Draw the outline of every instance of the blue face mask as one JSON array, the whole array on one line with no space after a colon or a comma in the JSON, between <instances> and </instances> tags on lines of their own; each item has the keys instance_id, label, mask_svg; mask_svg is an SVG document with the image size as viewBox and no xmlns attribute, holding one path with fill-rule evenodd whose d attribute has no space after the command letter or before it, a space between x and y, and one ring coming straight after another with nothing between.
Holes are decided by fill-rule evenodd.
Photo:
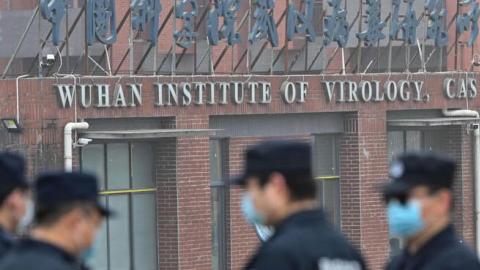
<instances>
[{"instance_id":1,"label":"blue face mask","mask_svg":"<svg viewBox=\"0 0 480 270\"><path fill-rule=\"evenodd\" d=\"M263 225L265 221L265 219L262 214L257 211L254 205L253 201L251 197L247 192L243 196L242 200L241 209L244 216L244 217L248 223L252 224L256 224Z\"/></svg>"},{"instance_id":2,"label":"blue face mask","mask_svg":"<svg viewBox=\"0 0 480 270\"><path fill-rule=\"evenodd\" d=\"M390 233L393 235L400 237L409 237L414 235L423 229L425 225L421 215L421 205L418 201L414 201L410 200L404 205L397 201L389 201L387 208L387 216L389 225Z\"/></svg>"},{"instance_id":3,"label":"blue face mask","mask_svg":"<svg viewBox=\"0 0 480 270\"><path fill-rule=\"evenodd\" d=\"M82 262L87 263L91 261L92 259L96 254L97 253L100 239L99 240L98 234L91 246L86 249L80 254L80 258Z\"/></svg>"}]
</instances>

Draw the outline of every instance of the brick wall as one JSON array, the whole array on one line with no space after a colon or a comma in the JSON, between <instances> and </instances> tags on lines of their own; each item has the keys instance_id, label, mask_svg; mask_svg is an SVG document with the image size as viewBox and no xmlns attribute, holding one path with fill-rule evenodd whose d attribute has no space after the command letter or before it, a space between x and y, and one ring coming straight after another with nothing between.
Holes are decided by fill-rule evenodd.
<instances>
[{"instance_id":1,"label":"brick wall","mask_svg":"<svg viewBox=\"0 0 480 270\"><path fill-rule=\"evenodd\" d=\"M338 103L326 101L321 83L326 80L362 80L359 76L326 76L322 78L315 76L252 76L251 80L272 82L272 103L268 105L250 104L176 107L172 106L157 107L153 105L155 97L150 85L155 82L180 82L192 79L188 77L166 78L162 77L122 78L122 83L144 83L143 105L138 107L101 109L93 107L88 109L78 108L76 116L73 108L67 109L59 108L56 93L51 85L58 83L72 83L70 79L29 79L20 81L20 119L24 129L22 134L11 134L0 128L0 147L24 153L27 157L31 176L48 169L63 168L63 128L66 123L79 119L105 118L113 121L117 118L149 118L162 119L162 128L197 129L208 128L209 117L213 115L280 114L331 112L345 113L345 132L341 139L340 159L342 228L357 247L363 251L372 269L380 269L387 257L388 243L383 205L375 187L386 179L387 165L386 128L386 111L422 109L463 108L464 100L446 100L442 92L442 81L447 76L458 76L454 74L432 74L426 77L422 75L411 75L411 79L425 81L425 87L430 95L430 102ZM157 171L157 180L164 178L165 182L159 183L159 224L166 227L159 228L159 237L164 239L168 248L159 241L159 264L171 269L211 269L211 228L209 154L209 139L205 137L180 138L168 145L176 144L175 161L175 184L170 177L171 167ZM230 253L232 269L240 269L258 244L254 230L244 222L239 209L240 191L234 190L230 199L231 221L231 249ZM473 241L473 217L467 213L473 213L473 204L466 202L473 199L471 172L469 159L470 135L459 131L451 136L461 136L461 141L452 140L453 144L461 145L462 172L464 183L462 194L464 200L462 234L469 242ZM280 85L286 79L308 81L310 86L308 97L305 103L285 104L280 97ZM230 175L238 174L243 166L243 151L247 146L266 138L231 138L230 153ZM0 84L2 95L0 102L0 114L4 117L16 117L15 80L2 80ZM82 78L82 82L115 84L117 78ZM214 80L246 80L248 77L234 77L198 78L199 81ZM177 220L166 214L168 220L162 220L161 213L177 208ZM368 79L384 81L389 76L381 75L369 75ZM470 108L479 108L479 98L470 101ZM391 75L390 80L405 79L402 75ZM166 190L176 190L178 195L170 193L165 194ZM161 234L168 230L174 235ZM171 162L168 152L164 158ZM74 156L77 164L80 157Z\"/></svg>"},{"instance_id":2,"label":"brick wall","mask_svg":"<svg viewBox=\"0 0 480 270\"><path fill-rule=\"evenodd\" d=\"M177 194L176 163L176 149L177 143L175 138L165 138L158 141L155 145L154 154L155 152L155 174L157 193L157 215L158 229L157 233L158 241L158 253L159 269L172 270L179 269L178 230Z\"/></svg>"},{"instance_id":3,"label":"brick wall","mask_svg":"<svg viewBox=\"0 0 480 270\"><path fill-rule=\"evenodd\" d=\"M454 200L454 210L453 223L458 233L471 247L475 247L475 201L474 190L473 163L472 132L468 130L468 126L453 126L445 129L444 135L442 139L442 150L454 158L458 162L457 171L454 182L453 192Z\"/></svg>"},{"instance_id":4,"label":"brick wall","mask_svg":"<svg viewBox=\"0 0 480 270\"><path fill-rule=\"evenodd\" d=\"M178 200L179 240L179 269L211 269L211 202L209 163L209 137L184 137L177 139L177 170ZM208 118L204 116L192 116L188 117L177 117L177 128L183 129L208 128Z\"/></svg>"},{"instance_id":5,"label":"brick wall","mask_svg":"<svg viewBox=\"0 0 480 270\"><path fill-rule=\"evenodd\" d=\"M382 269L388 254L388 234L384 206L381 199L381 194L377 191L387 178L388 168L386 126L386 114L384 110L372 110L350 113L345 116L345 134L341 137L340 164L341 216L341 228L347 236L362 252L370 269Z\"/></svg>"}]
</instances>

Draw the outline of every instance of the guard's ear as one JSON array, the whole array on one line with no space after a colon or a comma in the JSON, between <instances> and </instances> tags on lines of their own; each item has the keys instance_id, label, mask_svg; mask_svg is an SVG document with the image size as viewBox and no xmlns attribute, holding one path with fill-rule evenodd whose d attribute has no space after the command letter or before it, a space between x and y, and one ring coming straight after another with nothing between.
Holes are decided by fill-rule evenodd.
<instances>
[{"instance_id":1,"label":"guard's ear","mask_svg":"<svg viewBox=\"0 0 480 270\"><path fill-rule=\"evenodd\" d=\"M14 189L5 199L3 203L2 207L5 207L7 209L13 209L17 208L20 203L24 200L24 195L23 191L17 188L18 189Z\"/></svg>"},{"instance_id":2,"label":"guard's ear","mask_svg":"<svg viewBox=\"0 0 480 270\"><path fill-rule=\"evenodd\" d=\"M71 227L72 229L79 224L84 220L84 215L83 211L79 208L73 208L68 212L63 215L59 220L59 221L67 226Z\"/></svg>"},{"instance_id":3,"label":"guard's ear","mask_svg":"<svg viewBox=\"0 0 480 270\"><path fill-rule=\"evenodd\" d=\"M441 211L446 214L450 212L451 212L453 205L453 198L452 193L450 190L446 189L439 190L437 195L439 198L439 204L441 207Z\"/></svg>"},{"instance_id":4,"label":"guard's ear","mask_svg":"<svg viewBox=\"0 0 480 270\"><path fill-rule=\"evenodd\" d=\"M269 175L269 179L267 183L271 186L278 195L289 197L290 195L289 189L285 178L281 173L277 172L274 172Z\"/></svg>"}]
</instances>

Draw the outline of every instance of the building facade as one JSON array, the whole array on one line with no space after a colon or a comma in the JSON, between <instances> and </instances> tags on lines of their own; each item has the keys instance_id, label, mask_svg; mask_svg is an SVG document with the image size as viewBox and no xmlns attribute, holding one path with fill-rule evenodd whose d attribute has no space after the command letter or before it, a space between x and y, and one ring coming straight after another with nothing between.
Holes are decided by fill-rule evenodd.
<instances>
[{"instance_id":1,"label":"building facade","mask_svg":"<svg viewBox=\"0 0 480 270\"><path fill-rule=\"evenodd\" d=\"M3 72L1 83L0 114L5 126L0 132L1 149L21 152L27 157L30 177L47 170L63 170L66 147L73 147L73 168L94 173L100 178L102 201L120 214L115 219L107 220L102 229L98 254L91 263L97 269L152 269L240 269L259 244L259 231L243 220L239 206L241 190L227 188L225 181L242 170L244 149L266 139L301 140L312 143L314 155L314 173L318 188L318 200L332 223L345 234L364 255L371 269L381 269L390 256L399 250L403 241L389 236L379 187L387 181L389 161L397 154L411 150L437 151L455 157L459 163L454 190L455 202L454 224L459 234L474 248L476 243L475 176L475 132L480 120L466 116L449 116L454 110L479 110L478 85L478 4L474 1L340 1L241 2L237 1L86 1L46 1L37 7L37 1L0 0L0 67ZM66 124L86 121L88 129L74 130L73 145L64 145Z\"/></svg>"}]
</instances>

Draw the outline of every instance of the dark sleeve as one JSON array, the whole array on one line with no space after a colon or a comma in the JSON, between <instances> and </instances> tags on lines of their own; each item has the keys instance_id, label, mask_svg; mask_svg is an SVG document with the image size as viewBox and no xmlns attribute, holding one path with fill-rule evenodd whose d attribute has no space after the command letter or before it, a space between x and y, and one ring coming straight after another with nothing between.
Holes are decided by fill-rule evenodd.
<instances>
[{"instance_id":1,"label":"dark sleeve","mask_svg":"<svg viewBox=\"0 0 480 270\"><path fill-rule=\"evenodd\" d=\"M449 260L443 262L443 265L439 265L438 269L445 270L467 269L470 270L480 270L480 263L476 257L468 256L466 256L462 258L460 257L456 257Z\"/></svg>"},{"instance_id":2,"label":"dark sleeve","mask_svg":"<svg viewBox=\"0 0 480 270\"><path fill-rule=\"evenodd\" d=\"M276 248L277 249L272 249L265 251L262 255L258 257L254 266L253 269L258 270L294 270L298 269L293 262L291 256L286 251Z\"/></svg>"}]
</instances>

